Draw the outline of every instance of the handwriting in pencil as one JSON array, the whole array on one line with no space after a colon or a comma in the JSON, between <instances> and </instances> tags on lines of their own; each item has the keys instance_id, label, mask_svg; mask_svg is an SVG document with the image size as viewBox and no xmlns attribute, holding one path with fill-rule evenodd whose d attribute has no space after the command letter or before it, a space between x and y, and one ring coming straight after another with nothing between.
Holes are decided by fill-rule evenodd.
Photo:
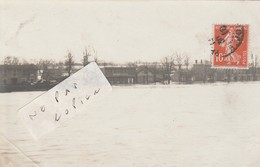
<instances>
[{"instance_id":1,"label":"handwriting in pencil","mask_svg":"<svg viewBox=\"0 0 260 167\"><path fill-rule=\"evenodd\" d=\"M94 91L94 95L97 95L95 94L99 93L100 89L99 87L99 89Z\"/></svg>"},{"instance_id":2,"label":"handwriting in pencil","mask_svg":"<svg viewBox=\"0 0 260 167\"><path fill-rule=\"evenodd\" d=\"M74 88L77 89L77 83L74 83Z\"/></svg>"},{"instance_id":3,"label":"handwriting in pencil","mask_svg":"<svg viewBox=\"0 0 260 167\"><path fill-rule=\"evenodd\" d=\"M34 111L34 115L29 115L30 119L33 120L33 116L34 118L37 114L36 111Z\"/></svg>"},{"instance_id":4,"label":"handwriting in pencil","mask_svg":"<svg viewBox=\"0 0 260 167\"><path fill-rule=\"evenodd\" d=\"M59 92L57 90L55 93L55 98L56 102L59 102L58 98L59 96Z\"/></svg>"},{"instance_id":5,"label":"handwriting in pencil","mask_svg":"<svg viewBox=\"0 0 260 167\"><path fill-rule=\"evenodd\" d=\"M76 99L74 97L72 101L72 106L76 109L75 103Z\"/></svg>"},{"instance_id":6,"label":"handwriting in pencil","mask_svg":"<svg viewBox=\"0 0 260 167\"><path fill-rule=\"evenodd\" d=\"M66 95L71 91L67 89L66 90L66 94L64 95L68 96Z\"/></svg>"},{"instance_id":7,"label":"handwriting in pencil","mask_svg":"<svg viewBox=\"0 0 260 167\"><path fill-rule=\"evenodd\" d=\"M61 113L57 119L57 113L55 113L55 121L59 121L61 117Z\"/></svg>"},{"instance_id":8,"label":"handwriting in pencil","mask_svg":"<svg viewBox=\"0 0 260 167\"><path fill-rule=\"evenodd\" d=\"M56 102L59 102L60 97L59 96L59 91L56 91L55 94L55 98ZM37 115L37 112L35 111L34 110L34 114L30 114L29 117L32 120L34 120ZM76 108L76 99L74 96L72 99L72 104L73 108L77 109ZM55 115L55 121L59 121L61 119L61 115L63 114L59 114L59 116L56 112ZM45 105L41 105L40 107L40 111L44 113L46 110L46 109ZM96 95L100 92L100 88L96 90L94 90L93 94ZM67 96L71 91L68 89L66 89L65 92L65 96ZM85 97L86 100L89 100L91 96L87 94ZM66 116L67 115L69 114L69 110L67 108L65 111ZM76 90L77 88L77 83L74 83L74 86ZM84 100L80 100L81 104L84 104Z\"/></svg>"},{"instance_id":9,"label":"handwriting in pencil","mask_svg":"<svg viewBox=\"0 0 260 167\"><path fill-rule=\"evenodd\" d=\"M86 98L88 101L90 97L90 95L87 95Z\"/></svg>"},{"instance_id":10,"label":"handwriting in pencil","mask_svg":"<svg viewBox=\"0 0 260 167\"><path fill-rule=\"evenodd\" d=\"M45 112L45 106L44 105L40 107L41 111L44 112Z\"/></svg>"},{"instance_id":11,"label":"handwriting in pencil","mask_svg":"<svg viewBox=\"0 0 260 167\"><path fill-rule=\"evenodd\" d=\"M68 116L69 111L67 108L65 111L66 116L67 114Z\"/></svg>"}]
</instances>

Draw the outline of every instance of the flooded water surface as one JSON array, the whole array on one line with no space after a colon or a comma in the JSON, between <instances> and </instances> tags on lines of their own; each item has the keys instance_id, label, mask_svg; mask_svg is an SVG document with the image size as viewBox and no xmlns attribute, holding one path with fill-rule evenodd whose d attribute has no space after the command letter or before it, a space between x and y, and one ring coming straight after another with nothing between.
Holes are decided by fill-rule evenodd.
<instances>
[{"instance_id":1,"label":"flooded water surface","mask_svg":"<svg viewBox=\"0 0 260 167\"><path fill-rule=\"evenodd\" d=\"M11 166L72 167L192 167L255 167L260 166L260 105L259 101L260 93L260 83L235 83L231 84L189 85L154 86L114 87L112 92L104 98L93 102L61 126L48 133L36 142L27 129L19 119L17 110L22 107L45 92L17 92L0 94L0 133L1 137L0 146L0 165Z\"/></svg>"}]
</instances>

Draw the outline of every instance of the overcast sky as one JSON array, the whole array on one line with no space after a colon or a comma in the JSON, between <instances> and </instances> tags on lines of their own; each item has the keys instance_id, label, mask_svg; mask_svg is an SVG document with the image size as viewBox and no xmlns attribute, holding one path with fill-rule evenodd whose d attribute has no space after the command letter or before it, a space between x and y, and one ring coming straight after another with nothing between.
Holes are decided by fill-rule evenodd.
<instances>
[{"instance_id":1,"label":"overcast sky","mask_svg":"<svg viewBox=\"0 0 260 167\"><path fill-rule=\"evenodd\" d=\"M0 58L7 56L15 56L26 60L45 58L59 61L63 59L69 49L77 61L81 61L84 48L94 48L97 52L97 56L100 60L119 62L118 63L138 60L145 61L160 61L162 57L169 55L175 52L186 52L193 60L198 59L210 59L210 47L208 39L212 37L213 25L217 23L234 24L249 24L250 37L249 35L250 46L249 51L260 54L260 16L259 12L260 6L259 2L184 2L178 1L172 2L168 1L160 2L153 1L131 2L106 1L92 2L76 1L78 2L62 1L35 3L29 1L21 3L11 3L4 0L0 4Z\"/></svg>"}]
</instances>

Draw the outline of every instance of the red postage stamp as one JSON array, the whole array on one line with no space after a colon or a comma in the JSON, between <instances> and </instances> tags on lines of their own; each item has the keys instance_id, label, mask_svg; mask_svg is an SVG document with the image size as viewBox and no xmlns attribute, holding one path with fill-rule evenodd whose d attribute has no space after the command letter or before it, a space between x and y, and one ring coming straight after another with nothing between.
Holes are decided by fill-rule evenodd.
<instances>
[{"instance_id":1,"label":"red postage stamp","mask_svg":"<svg viewBox=\"0 0 260 167\"><path fill-rule=\"evenodd\" d=\"M237 25L217 24L219 25L214 25L214 41L213 43L214 49L212 53L213 57L213 67L232 68L248 68L248 25Z\"/></svg>"}]
</instances>

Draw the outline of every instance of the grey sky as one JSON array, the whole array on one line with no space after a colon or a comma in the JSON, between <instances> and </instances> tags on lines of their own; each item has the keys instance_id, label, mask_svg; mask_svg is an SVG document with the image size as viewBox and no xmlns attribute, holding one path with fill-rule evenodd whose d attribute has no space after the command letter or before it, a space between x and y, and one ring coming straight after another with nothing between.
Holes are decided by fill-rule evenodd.
<instances>
[{"instance_id":1,"label":"grey sky","mask_svg":"<svg viewBox=\"0 0 260 167\"><path fill-rule=\"evenodd\" d=\"M158 61L165 56L170 55L174 52L185 52L190 55L192 60L199 59L209 59L210 51L210 46L208 40L212 36L213 24L219 23L234 24L249 24L249 37L250 45L249 52L260 53L260 17L259 12L260 6L260 2L197 2L165 1L161 2L151 1L134 2L126 1L122 2L114 1L85 2L81 1L74 2L70 1L55 1L32 3L30 0L22 3L9 3L2 1L0 5L0 58L10 55L29 60L31 59L50 58L58 61L63 59L68 50L70 50L78 62L82 59L82 53L85 47L93 47L97 52L98 58L107 61L123 62L139 60L146 61Z\"/></svg>"}]
</instances>

